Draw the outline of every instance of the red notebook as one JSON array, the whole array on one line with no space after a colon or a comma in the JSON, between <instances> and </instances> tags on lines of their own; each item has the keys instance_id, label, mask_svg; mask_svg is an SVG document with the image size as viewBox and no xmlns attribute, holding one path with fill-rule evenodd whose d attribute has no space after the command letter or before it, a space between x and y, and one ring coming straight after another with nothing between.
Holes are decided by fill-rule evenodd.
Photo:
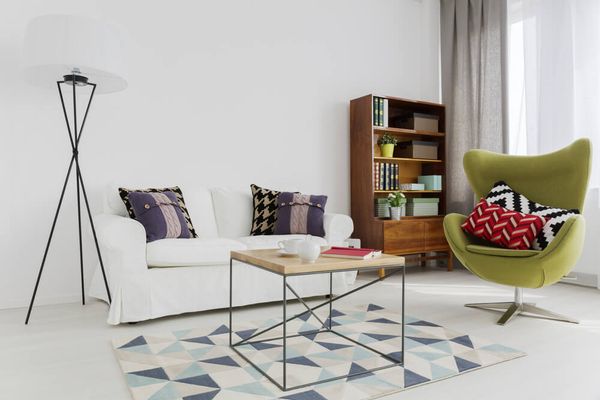
<instances>
[{"instance_id":1,"label":"red notebook","mask_svg":"<svg viewBox=\"0 0 600 400\"><path fill-rule=\"evenodd\" d=\"M343 258L358 259L366 259L374 257L380 256L382 252L374 249L362 248L356 248L338 247L334 246L327 250L321 253L322 256L327 257Z\"/></svg>"}]
</instances>

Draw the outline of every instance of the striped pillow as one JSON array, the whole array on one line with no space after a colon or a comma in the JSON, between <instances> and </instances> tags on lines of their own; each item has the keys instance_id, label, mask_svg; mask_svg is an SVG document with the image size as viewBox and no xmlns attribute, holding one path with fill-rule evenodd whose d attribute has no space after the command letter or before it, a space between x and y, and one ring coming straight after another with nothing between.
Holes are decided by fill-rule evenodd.
<instances>
[{"instance_id":1,"label":"striped pillow","mask_svg":"<svg viewBox=\"0 0 600 400\"><path fill-rule=\"evenodd\" d=\"M170 191L162 192L133 192L129 193L129 200L135 215L135 219L143 225L146 231L147 242L151 242L157 240L167 238L191 238L192 236L187 224L176 195Z\"/></svg>"},{"instance_id":2,"label":"striped pillow","mask_svg":"<svg viewBox=\"0 0 600 400\"><path fill-rule=\"evenodd\" d=\"M278 207L274 233L279 235L284 234L311 234L309 235L324 237L325 235L323 222L325 207L327 200L327 196L323 195L304 195L300 193L283 192L279 194L277 201Z\"/></svg>"}]
</instances>

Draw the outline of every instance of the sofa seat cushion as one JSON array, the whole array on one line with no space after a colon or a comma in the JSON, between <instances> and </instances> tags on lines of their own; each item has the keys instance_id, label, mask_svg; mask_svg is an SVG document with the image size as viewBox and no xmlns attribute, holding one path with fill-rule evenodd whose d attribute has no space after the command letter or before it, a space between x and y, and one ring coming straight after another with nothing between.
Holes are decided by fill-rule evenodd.
<instances>
[{"instance_id":1,"label":"sofa seat cushion","mask_svg":"<svg viewBox=\"0 0 600 400\"><path fill-rule=\"evenodd\" d=\"M472 244L466 246L467 251L484 255L494 256L511 257L528 257L535 256L541 253L541 251L529 249L527 250L515 250L497 247L488 246Z\"/></svg>"},{"instance_id":2,"label":"sofa seat cushion","mask_svg":"<svg viewBox=\"0 0 600 400\"><path fill-rule=\"evenodd\" d=\"M241 242L235 240L223 238L195 238L193 239L161 239L147 244L147 254L146 252L147 263L149 267L166 267L220 265L229 264L230 251L235 250L245 250L246 246Z\"/></svg>"},{"instance_id":3,"label":"sofa seat cushion","mask_svg":"<svg viewBox=\"0 0 600 400\"><path fill-rule=\"evenodd\" d=\"M290 239L302 239L306 238L306 235L298 234L289 234L285 235L271 235L249 236L241 237L237 239L237 240L245 245L249 249L261 249L278 248L277 242ZM312 240L319 244L319 245L324 246L328 244L324 238L312 236Z\"/></svg>"}]
</instances>

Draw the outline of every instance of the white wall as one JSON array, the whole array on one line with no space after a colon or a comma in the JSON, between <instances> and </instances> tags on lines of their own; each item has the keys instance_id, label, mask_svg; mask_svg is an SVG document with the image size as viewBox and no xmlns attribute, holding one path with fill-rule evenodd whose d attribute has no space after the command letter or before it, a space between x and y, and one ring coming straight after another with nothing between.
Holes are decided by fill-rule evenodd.
<instances>
[{"instance_id":1,"label":"white wall","mask_svg":"<svg viewBox=\"0 0 600 400\"><path fill-rule=\"evenodd\" d=\"M251 183L279 187L294 186L305 192L329 194L328 210L349 212L349 100L372 92L435 101L439 99L438 37L439 33L439 4L437 0L314 0L290 2L277 0L173 1L5 0L0 6L0 181L6 190L1 200L0 227L0 307L24 306L30 297L70 152L57 93L30 86L20 77L21 47L26 23L33 17L49 13L74 13L104 19L121 26L130 36L124 43L130 56L129 89L120 93L96 97L81 145L82 166L94 209L101 210L101 189L111 181L154 180L163 182L246 187ZM70 189L39 291L38 304L77 300L79 286L73 188ZM88 279L95 264L89 233L85 232Z\"/></svg>"}]
</instances>

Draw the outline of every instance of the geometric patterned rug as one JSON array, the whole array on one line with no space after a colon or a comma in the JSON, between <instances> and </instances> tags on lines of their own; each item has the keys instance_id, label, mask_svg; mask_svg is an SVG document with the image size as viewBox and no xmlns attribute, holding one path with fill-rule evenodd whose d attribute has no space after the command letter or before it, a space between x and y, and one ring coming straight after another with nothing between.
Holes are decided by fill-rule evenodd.
<instances>
[{"instance_id":1,"label":"geometric patterned rug","mask_svg":"<svg viewBox=\"0 0 600 400\"><path fill-rule=\"evenodd\" d=\"M212 329L198 328L160 334L131 337L113 340L116 356L125 375L127 383L135 400L210 400L233 399L237 400L276 399L304 400L341 399L372 399L520 357L526 353L447 329L434 323L407 316L405 320L405 367L397 366L347 379L341 379L305 388L284 392L280 390L228 347L228 328L224 325ZM385 358L334 334L326 333L288 338L287 359L287 373L288 387L312 381L362 371L390 363ZM333 311L332 324L335 330L394 358L399 356L401 327L399 314L370 303L365 306L340 308ZM237 347L247 357L281 382L282 366L282 352L281 341L273 340ZM257 323L235 323L234 340L244 339L260 329L277 323L277 318ZM319 324L308 313L302 318L288 323L288 332L300 332L318 329ZM281 336L282 332L276 329L266 334L272 337Z\"/></svg>"}]
</instances>

